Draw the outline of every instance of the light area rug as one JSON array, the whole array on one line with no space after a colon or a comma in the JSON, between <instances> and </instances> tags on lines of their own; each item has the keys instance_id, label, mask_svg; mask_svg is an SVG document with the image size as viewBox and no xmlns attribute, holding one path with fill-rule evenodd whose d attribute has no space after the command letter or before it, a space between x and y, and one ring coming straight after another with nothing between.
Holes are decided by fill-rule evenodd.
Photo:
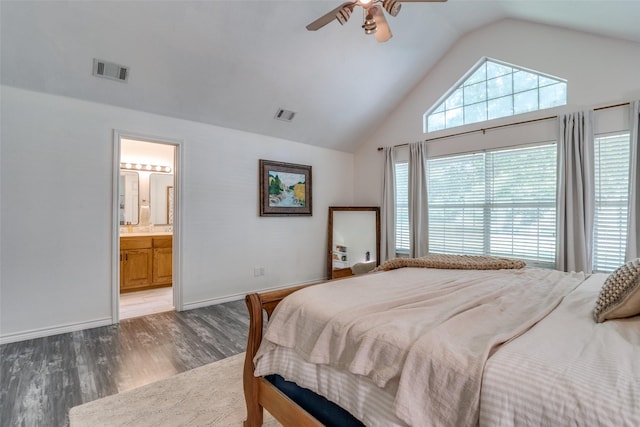
<instances>
[{"instance_id":1,"label":"light area rug","mask_svg":"<svg viewBox=\"0 0 640 427\"><path fill-rule=\"evenodd\" d=\"M127 426L143 427L214 426L218 427L241 426L246 417L246 411L242 383L244 352L237 355L128 391L100 399L72 408L69 413L70 427L122 427ZM264 426L275 427L281 425L265 410Z\"/></svg>"}]
</instances>

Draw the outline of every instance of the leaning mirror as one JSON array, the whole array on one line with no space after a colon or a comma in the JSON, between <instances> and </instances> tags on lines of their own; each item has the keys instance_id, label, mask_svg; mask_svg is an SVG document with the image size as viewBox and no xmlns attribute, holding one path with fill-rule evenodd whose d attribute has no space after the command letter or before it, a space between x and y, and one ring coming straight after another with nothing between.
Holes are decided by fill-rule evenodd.
<instances>
[{"instance_id":1,"label":"leaning mirror","mask_svg":"<svg viewBox=\"0 0 640 427\"><path fill-rule=\"evenodd\" d=\"M151 223L155 225L169 225L173 223L173 202L174 176L170 174L151 173L149 178L150 192Z\"/></svg>"},{"instance_id":2,"label":"leaning mirror","mask_svg":"<svg viewBox=\"0 0 640 427\"><path fill-rule=\"evenodd\" d=\"M121 225L129 224L136 225L138 224L139 210L139 176L137 172L127 171L120 171L119 184L119 221Z\"/></svg>"},{"instance_id":3,"label":"leaning mirror","mask_svg":"<svg viewBox=\"0 0 640 427\"><path fill-rule=\"evenodd\" d=\"M379 265L380 253L380 214L379 207L329 207L328 245L328 277L332 279L367 272Z\"/></svg>"}]
</instances>

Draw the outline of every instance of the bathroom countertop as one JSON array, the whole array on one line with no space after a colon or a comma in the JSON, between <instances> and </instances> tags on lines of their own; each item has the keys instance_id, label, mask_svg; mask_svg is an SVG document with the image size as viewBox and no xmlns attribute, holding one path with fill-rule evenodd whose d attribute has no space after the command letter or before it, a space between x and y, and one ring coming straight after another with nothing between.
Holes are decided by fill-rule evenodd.
<instances>
[{"instance_id":1,"label":"bathroom countertop","mask_svg":"<svg viewBox=\"0 0 640 427\"><path fill-rule=\"evenodd\" d=\"M152 232L133 232L129 233L129 232L120 233L120 237L133 237L154 236L170 236L174 233L171 232L161 231L156 231Z\"/></svg>"}]
</instances>

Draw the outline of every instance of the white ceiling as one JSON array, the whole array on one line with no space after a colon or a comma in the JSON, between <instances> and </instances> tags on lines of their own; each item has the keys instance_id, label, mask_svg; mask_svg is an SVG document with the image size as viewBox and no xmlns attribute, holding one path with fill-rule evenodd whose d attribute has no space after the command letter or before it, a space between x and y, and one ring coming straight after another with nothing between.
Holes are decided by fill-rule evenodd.
<instances>
[{"instance_id":1,"label":"white ceiling","mask_svg":"<svg viewBox=\"0 0 640 427\"><path fill-rule=\"evenodd\" d=\"M382 45L362 32L359 9L344 27L334 22L316 32L307 32L305 26L344 0L301 1L245 0L214 1L0 1L1 80L2 84L182 118L351 152L406 95L461 35L504 18L520 19L640 42L640 1L530 0L483 1L479 0L450 0L446 3L404 3L398 17L387 19L395 37ZM93 57L130 66L130 78L127 84L91 76ZM298 112L292 124L273 119L278 107Z\"/></svg>"}]
</instances>

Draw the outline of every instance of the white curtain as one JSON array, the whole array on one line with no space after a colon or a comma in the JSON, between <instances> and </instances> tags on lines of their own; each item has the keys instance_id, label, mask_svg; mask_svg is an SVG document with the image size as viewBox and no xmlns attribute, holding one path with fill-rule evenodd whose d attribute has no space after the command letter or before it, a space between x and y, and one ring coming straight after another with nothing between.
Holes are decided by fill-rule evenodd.
<instances>
[{"instance_id":1,"label":"white curtain","mask_svg":"<svg viewBox=\"0 0 640 427\"><path fill-rule=\"evenodd\" d=\"M630 170L629 193L628 228L627 241L625 257L627 261L640 257L640 196L639 192L640 182L640 100L630 102L631 115L630 120L631 127L630 138L631 143L630 152Z\"/></svg>"},{"instance_id":2,"label":"white curtain","mask_svg":"<svg viewBox=\"0 0 640 427\"><path fill-rule=\"evenodd\" d=\"M558 198L557 202L558 210L558 248L556 268L563 271L582 271L588 274L592 272L593 226L594 218L594 140L592 122L592 111L567 114L559 117L558 160Z\"/></svg>"},{"instance_id":3,"label":"white curtain","mask_svg":"<svg viewBox=\"0 0 640 427\"><path fill-rule=\"evenodd\" d=\"M426 161L427 157L426 150L426 142L423 141L409 144L408 187L409 229L410 235L410 257L421 257L428 254L428 205L426 173Z\"/></svg>"},{"instance_id":4,"label":"white curtain","mask_svg":"<svg viewBox=\"0 0 640 427\"><path fill-rule=\"evenodd\" d=\"M395 153L393 147L386 147L383 149L384 159L383 188L381 215L381 237L380 248L381 258L380 263L395 257L396 253L395 230Z\"/></svg>"}]
</instances>

